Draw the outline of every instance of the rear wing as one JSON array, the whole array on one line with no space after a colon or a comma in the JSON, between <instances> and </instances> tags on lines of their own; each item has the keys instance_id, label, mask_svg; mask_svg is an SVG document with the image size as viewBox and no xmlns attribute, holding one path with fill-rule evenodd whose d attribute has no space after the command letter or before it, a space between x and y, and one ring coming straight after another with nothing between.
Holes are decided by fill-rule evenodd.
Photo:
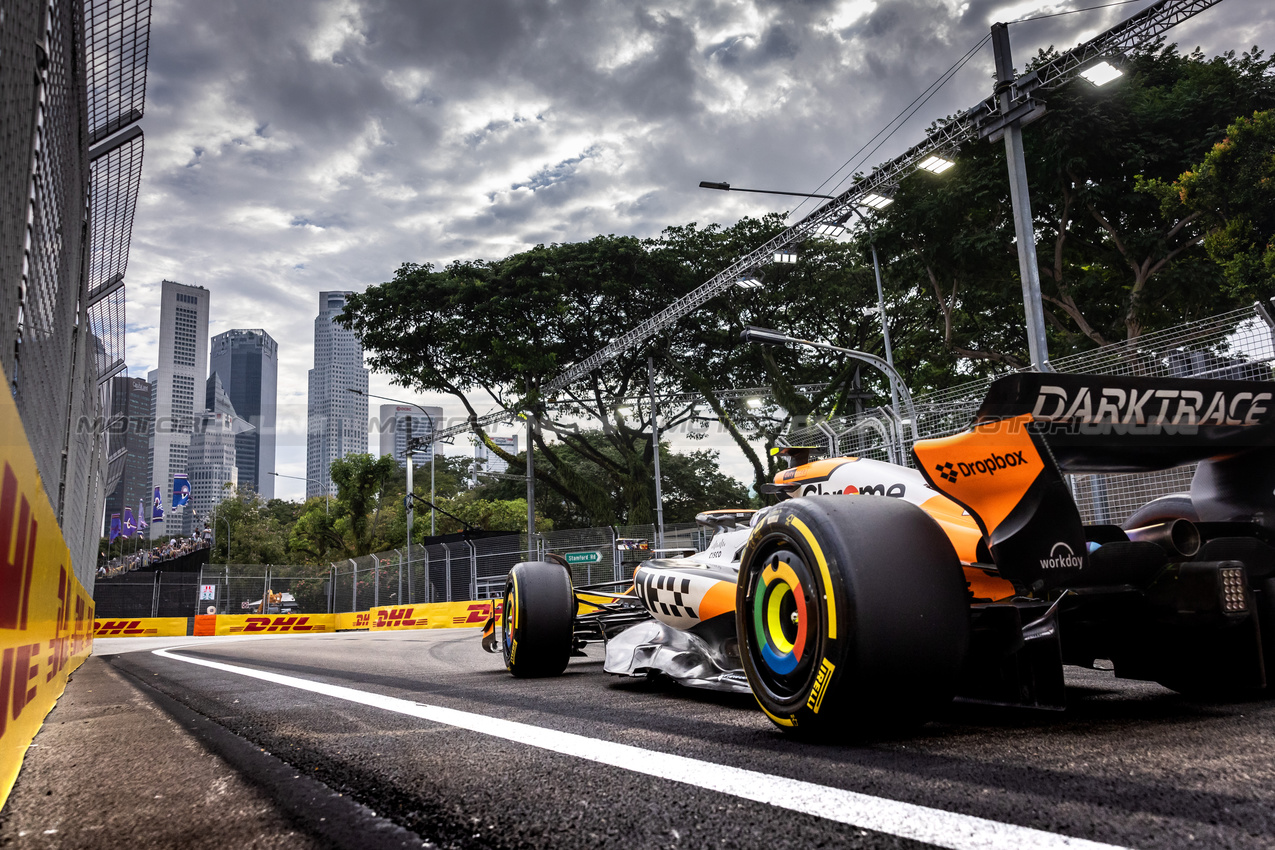
<instances>
[{"instance_id":1,"label":"rear wing","mask_svg":"<svg viewBox=\"0 0 1275 850\"><path fill-rule=\"evenodd\" d=\"M1063 472L1126 472L1159 470L1275 444L1275 382L1020 373L994 381L975 417L975 425L1029 415L1034 430L1045 436L1054 458Z\"/></svg>"},{"instance_id":2,"label":"rear wing","mask_svg":"<svg viewBox=\"0 0 1275 850\"><path fill-rule=\"evenodd\" d=\"M1088 565L1089 553L1082 521L1063 474L1083 472L1136 472L1158 470L1199 462L1191 488L1191 499L1201 521L1275 521L1275 382L1021 373L994 381L968 430L952 437L917 442L912 452L922 473L934 488L963 506L979 523L992 556L1005 578L1032 590L1066 586Z\"/></svg>"}]
</instances>

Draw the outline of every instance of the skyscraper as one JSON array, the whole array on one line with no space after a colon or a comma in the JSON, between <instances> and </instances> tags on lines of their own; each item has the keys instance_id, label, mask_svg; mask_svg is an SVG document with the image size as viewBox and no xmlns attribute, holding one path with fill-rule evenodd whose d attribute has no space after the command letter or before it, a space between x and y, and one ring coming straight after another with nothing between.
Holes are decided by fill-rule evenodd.
<instances>
[{"instance_id":1,"label":"skyscraper","mask_svg":"<svg viewBox=\"0 0 1275 850\"><path fill-rule=\"evenodd\" d=\"M406 465L406 443L411 439L429 440L437 423L441 422L443 411L442 407L427 406L422 409L413 406L390 404L381 404L379 410L379 443L380 455L392 454L401 467ZM428 442L422 444L421 449L413 454L417 465L431 463L434 447Z\"/></svg>"},{"instance_id":2,"label":"skyscraper","mask_svg":"<svg viewBox=\"0 0 1275 850\"><path fill-rule=\"evenodd\" d=\"M368 370L363 368L363 350L355 334L334 323L333 319L344 309L346 297L354 293L342 291L319 292L319 313L315 321L314 346L314 367L309 373L308 385L307 498L337 492L328 472L332 461L351 453L366 453L368 449ZM350 388L358 390L364 395L349 392Z\"/></svg>"},{"instance_id":3,"label":"skyscraper","mask_svg":"<svg viewBox=\"0 0 1275 850\"><path fill-rule=\"evenodd\" d=\"M237 487L242 481L237 464L237 440L253 429L247 421L239 417L225 391L218 373L214 372L207 380L205 386L204 411L195 418L195 425L190 443L188 473L191 486L190 508L203 521L216 505L234 493L225 486Z\"/></svg>"},{"instance_id":4,"label":"skyscraper","mask_svg":"<svg viewBox=\"0 0 1275 850\"><path fill-rule=\"evenodd\" d=\"M204 388L208 370L208 327L210 294L205 288L164 280L162 284L158 365L148 376L152 389L155 413L153 437L151 443L151 487L159 487L166 505L171 504L173 475L187 473L188 453L195 417L204 410ZM151 526L152 536L188 534L191 528L191 510L185 508L167 512L163 522Z\"/></svg>"},{"instance_id":5,"label":"skyscraper","mask_svg":"<svg viewBox=\"0 0 1275 850\"><path fill-rule=\"evenodd\" d=\"M151 502L149 439L152 410L151 391L148 381L142 378L118 376L110 380L110 416L108 428L108 486L115 482L106 499L104 536L109 530L109 519L112 514L122 514L124 506L136 511L140 501L149 506Z\"/></svg>"},{"instance_id":6,"label":"skyscraper","mask_svg":"<svg viewBox=\"0 0 1275 850\"><path fill-rule=\"evenodd\" d=\"M276 341L262 329L235 329L213 336L211 344L210 371L220 377L221 383L237 416L251 424L254 428L238 434L235 441L239 485L253 489L264 499L272 499L274 493L275 442L278 358Z\"/></svg>"},{"instance_id":7,"label":"skyscraper","mask_svg":"<svg viewBox=\"0 0 1275 850\"><path fill-rule=\"evenodd\" d=\"M508 469L508 462L499 457L484 443L476 442L474 446L474 462L471 468L471 484L476 486L481 473L496 474L505 474ZM519 451L518 446L519 440L517 435L508 437L490 437L493 443L513 455L517 455ZM488 483L495 479L487 478Z\"/></svg>"}]
</instances>

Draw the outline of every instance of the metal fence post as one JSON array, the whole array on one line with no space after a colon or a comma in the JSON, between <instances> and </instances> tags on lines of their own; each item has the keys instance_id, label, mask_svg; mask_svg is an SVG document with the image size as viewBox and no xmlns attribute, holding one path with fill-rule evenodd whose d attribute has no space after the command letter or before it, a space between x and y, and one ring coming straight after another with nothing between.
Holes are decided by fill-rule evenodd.
<instances>
[{"instance_id":1,"label":"metal fence post","mask_svg":"<svg viewBox=\"0 0 1275 850\"><path fill-rule=\"evenodd\" d=\"M394 549L398 559L398 577L397 604L405 604L403 593L403 554L400 550ZM409 582L409 590L410 588L410 580Z\"/></svg>"},{"instance_id":2,"label":"metal fence post","mask_svg":"<svg viewBox=\"0 0 1275 850\"><path fill-rule=\"evenodd\" d=\"M451 560L450 546L446 544L442 544L445 557L445 592L446 596L445 601L452 601Z\"/></svg>"},{"instance_id":3,"label":"metal fence post","mask_svg":"<svg viewBox=\"0 0 1275 850\"><path fill-rule=\"evenodd\" d=\"M477 593L478 571L476 545L470 540L466 539L465 542L469 546L471 566L470 575L470 590L469 599L476 599L478 595Z\"/></svg>"},{"instance_id":4,"label":"metal fence post","mask_svg":"<svg viewBox=\"0 0 1275 850\"><path fill-rule=\"evenodd\" d=\"M353 568L352 583L352 612L358 612L357 576L357 562L353 559L348 559Z\"/></svg>"},{"instance_id":5,"label":"metal fence post","mask_svg":"<svg viewBox=\"0 0 1275 850\"><path fill-rule=\"evenodd\" d=\"M621 566L618 547L618 536L614 526L607 527L611 537L611 549L613 568L613 580L618 581L622 580L621 573Z\"/></svg>"},{"instance_id":6,"label":"metal fence post","mask_svg":"<svg viewBox=\"0 0 1275 850\"><path fill-rule=\"evenodd\" d=\"M157 617L158 599L162 572L156 570L153 583L152 596L151 617Z\"/></svg>"},{"instance_id":7,"label":"metal fence post","mask_svg":"<svg viewBox=\"0 0 1275 850\"><path fill-rule=\"evenodd\" d=\"M374 592L372 608L380 606L379 595L380 580L383 567L383 563L378 554L372 554L373 561L374 581L373 592Z\"/></svg>"}]
</instances>

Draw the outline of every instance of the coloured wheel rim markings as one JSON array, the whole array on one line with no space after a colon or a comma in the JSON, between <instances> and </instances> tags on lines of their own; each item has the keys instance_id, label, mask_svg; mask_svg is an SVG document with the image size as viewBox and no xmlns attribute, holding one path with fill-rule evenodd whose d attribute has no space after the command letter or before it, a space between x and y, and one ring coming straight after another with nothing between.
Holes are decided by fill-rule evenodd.
<instances>
[{"instance_id":1,"label":"coloured wheel rim markings","mask_svg":"<svg viewBox=\"0 0 1275 850\"><path fill-rule=\"evenodd\" d=\"M761 570L752 612L754 633L759 637L760 654L767 667L775 674L785 676L797 669L806 653L808 638L808 606L804 588L792 566L775 555L767 566Z\"/></svg>"},{"instance_id":2,"label":"coloured wheel rim markings","mask_svg":"<svg viewBox=\"0 0 1275 850\"><path fill-rule=\"evenodd\" d=\"M512 582L508 590L502 612L502 627L505 656L508 660L512 647L513 635L516 628L517 616L517 587L516 582Z\"/></svg>"}]
</instances>

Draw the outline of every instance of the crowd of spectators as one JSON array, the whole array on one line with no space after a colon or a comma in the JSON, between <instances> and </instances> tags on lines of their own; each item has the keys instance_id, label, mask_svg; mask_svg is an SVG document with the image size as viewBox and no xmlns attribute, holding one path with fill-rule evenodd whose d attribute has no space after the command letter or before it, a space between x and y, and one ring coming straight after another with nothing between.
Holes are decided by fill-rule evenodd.
<instances>
[{"instance_id":1,"label":"crowd of spectators","mask_svg":"<svg viewBox=\"0 0 1275 850\"><path fill-rule=\"evenodd\" d=\"M147 548L115 557L98 566L97 577L112 577L130 571L146 568L182 557L198 550L210 548L212 542L207 535L173 538L166 543L161 542L152 548Z\"/></svg>"}]
</instances>

